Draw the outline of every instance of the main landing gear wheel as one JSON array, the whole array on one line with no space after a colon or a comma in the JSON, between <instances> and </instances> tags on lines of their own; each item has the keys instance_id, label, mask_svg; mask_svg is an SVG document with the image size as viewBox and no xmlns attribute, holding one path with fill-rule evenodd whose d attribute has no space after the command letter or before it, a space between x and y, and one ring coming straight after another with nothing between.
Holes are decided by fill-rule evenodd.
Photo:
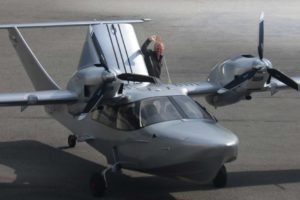
<instances>
[{"instance_id":1,"label":"main landing gear wheel","mask_svg":"<svg viewBox=\"0 0 300 200\"><path fill-rule=\"evenodd\" d=\"M74 135L69 135L68 138L68 144L70 148L71 148L75 147L77 139L78 138Z\"/></svg>"},{"instance_id":2,"label":"main landing gear wheel","mask_svg":"<svg viewBox=\"0 0 300 200\"><path fill-rule=\"evenodd\" d=\"M213 180L213 185L218 188L222 188L226 186L227 182L227 171L225 166L223 165L218 172L216 176Z\"/></svg>"},{"instance_id":3,"label":"main landing gear wheel","mask_svg":"<svg viewBox=\"0 0 300 200\"><path fill-rule=\"evenodd\" d=\"M96 173L92 175L90 179L90 187L91 193L94 195L92 196L99 197L104 196L106 189L107 189L106 182L103 175L99 173Z\"/></svg>"}]
</instances>

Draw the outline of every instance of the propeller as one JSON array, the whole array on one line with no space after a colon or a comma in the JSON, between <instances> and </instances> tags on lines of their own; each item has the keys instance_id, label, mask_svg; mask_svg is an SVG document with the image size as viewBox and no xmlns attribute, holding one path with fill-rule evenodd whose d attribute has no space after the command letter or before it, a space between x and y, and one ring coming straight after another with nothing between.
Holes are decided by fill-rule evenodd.
<instances>
[{"instance_id":1,"label":"propeller","mask_svg":"<svg viewBox=\"0 0 300 200\"><path fill-rule=\"evenodd\" d=\"M227 84L223 87L224 89L229 90L244 82L245 81L251 79L256 73L257 71L258 70L254 68L252 69L251 70L244 73L240 75L235 76L234 80L233 80ZM224 93L221 91L225 91L226 90L222 90L220 91L218 92L220 93Z\"/></svg>"},{"instance_id":2,"label":"propeller","mask_svg":"<svg viewBox=\"0 0 300 200\"><path fill-rule=\"evenodd\" d=\"M272 77L282 82L288 86L296 90L299 90L299 87L297 83L289 77L278 70L267 66L267 71L269 75L269 77L267 81L267 84L269 84L271 80ZM259 30L259 37L258 50L258 54L260 59L263 60L264 41L264 13L262 12L260 17Z\"/></svg>"},{"instance_id":3,"label":"propeller","mask_svg":"<svg viewBox=\"0 0 300 200\"><path fill-rule=\"evenodd\" d=\"M78 120L82 120L87 116L89 112L93 110L98 103L103 99L105 91L106 85L105 83L104 85L100 85L94 93L90 99L87 103L85 107L81 113L78 117Z\"/></svg>"},{"instance_id":4,"label":"propeller","mask_svg":"<svg viewBox=\"0 0 300 200\"><path fill-rule=\"evenodd\" d=\"M120 74L116 76L112 73L108 72L108 74L104 75L104 84L99 85L89 100L81 113L78 117L78 120L82 120L99 104L103 101L105 96L110 96L108 97L115 95L115 93L121 94L123 90L124 84L117 80L140 82L144 82L157 83L157 79L153 77L144 75L126 73ZM113 87L108 87L109 84L113 84ZM112 88L115 91L111 91Z\"/></svg>"},{"instance_id":5,"label":"propeller","mask_svg":"<svg viewBox=\"0 0 300 200\"><path fill-rule=\"evenodd\" d=\"M269 72L269 77L267 81L268 85L270 83L271 77L272 77L282 82L288 86L298 91L299 90L299 86L297 82L296 82L292 79L287 76L278 70L273 68L267 68L268 74Z\"/></svg>"},{"instance_id":6,"label":"propeller","mask_svg":"<svg viewBox=\"0 0 300 200\"><path fill-rule=\"evenodd\" d=\"M278 70L273 68L266 63L270 62L265 59L263 59L264 49L264 13L262 12L260 16L259 28L258 47L258 54L260 61L264 63L265 64L261 66L255 66L251 69L248 71L243 73L243 74L235 76L234 80L233 80L227 84L221 89L217 92L219 93L223 93L239 85L245 81L250 79L255 76L256 72L259 70L265 70L267 71L269 75L268 79L266 83L268 84L272 81L271 80L272 77L282 82L288 86L296 90L299 90L299 85L293 80L289 77Z\"/></svg>"},{"instance_id":7,"label":"propeller","mask_svg":"<svg viewBox=\"0 0 300 200\"><path fill-rule=\"evenodd\" d=\"M258 46L258 54L260 59L262 60L263 58L264 42L264 14L262 11L260 18L259 27L259 31Z\"/></svg>"}]
</instances>

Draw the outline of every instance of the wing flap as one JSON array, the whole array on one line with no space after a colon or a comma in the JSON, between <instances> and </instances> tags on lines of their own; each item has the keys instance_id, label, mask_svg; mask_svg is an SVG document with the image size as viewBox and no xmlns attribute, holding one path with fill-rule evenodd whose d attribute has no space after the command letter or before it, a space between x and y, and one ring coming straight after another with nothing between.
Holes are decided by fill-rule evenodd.
<instances>
[{"instance_id":1,"label":"wing flap","mask_svg":"<svg viewBox=\"0 0 300 200\"><path fill-rule=\"evenodd\" d=\"M38 105L59 104L67 104L77 102L78 98L77 94L67 90L47 90L45 91L28 92L18 93L0 93L0 106L23 106Z\"/></svg>"}]
</instances>

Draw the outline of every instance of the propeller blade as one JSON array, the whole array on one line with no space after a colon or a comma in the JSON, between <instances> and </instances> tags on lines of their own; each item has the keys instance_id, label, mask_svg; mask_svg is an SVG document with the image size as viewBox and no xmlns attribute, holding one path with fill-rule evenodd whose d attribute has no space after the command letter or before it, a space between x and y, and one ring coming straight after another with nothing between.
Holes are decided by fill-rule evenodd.
<instances>
[{"instance_id":1,"label":"propeller blade","mask_svg":"<svg viewBox=\"0 0 300 200\"><path fill-rule=\"evenodd\" d=\"M263 58L264 42L264 14L262 11L260 18L259 27L259 31L258 46L258 54L260 59L262 60Z\"/></svg>"},{"instance_id":2,"label":"propeller blade","mask_svg":"<svg viewBox=\"0 0 300 200\"><path fill-rule=\"evenodd\" d=\"M257 71L256 69L252 69L252 70L246 72L242 74L235 77L236 78L224 86L225 89L229 89L228 90L233 88L237 86L247 80L252 78L256 73Z\"/></svg>"},{"instance_id":3,"label":"propeller blade","mask_svg":"<svg viewBox=\"0 0 300 200\"><path fill-rule=\"evenodd\" d=\"M127 81L140 82L146 82L155 83L157 82L154 77L147 76L138 74L124 73L123 74L119 74L117 77L121 80Z\"/></svg>"},{"instance_id":4,"label":"propeller blade","mask_svg":"<svg viewBox=\"0 0 300 200\"><path fill-rule=\"evenodd\" d=\"M270 84L272 76L270 74L269 76L266 83L269 84Z\"/></svg>"},{"instance_id":5,"label":"propeller blade","mask_svg":"<svg viewBox=\"0 0 300 200\"><path fill-rule=\"evenodd\" d=\"M289 77L284 74L278 70L273 68L268 68L267 70L270 75L271 76L287 85L288 86L296 90L299 90L299 85L293 80Z\"/></svg>"},{"instance_id":6,"label":"propeller blade","mask_svg":"<svg viewBox=\"0 0 300 200\"><path fill-rule=\"evenodd\" d=\"M87 103L87 104L80 115L79 114L78 120L80 120L84 119L93 108L103 99L104 95L104 91L105 85L101 85L94 93L93 95Z\"/></svg>"},{"instance_id":7,"label":"propeller blade","mask_svg":"<svg viewBox=\"0 0 300 200\"><path fill-rule=\"evenodd\" d=\"M90 99L80 115L78 116L78 120L81 120L85 118L88 114L91 111L100 103L103 98L105 94L105 90L106 84L99 86ZM142 75L136 74L124 73L117 76L120 80L130 81L139 82L146 82L155 83L157 82L155 78L153 77ZM122 94L123 90L124 84L121 84L118 88L118 94ZM108 95L107 92L106 95Z\"/></svg>"}]
</instances>

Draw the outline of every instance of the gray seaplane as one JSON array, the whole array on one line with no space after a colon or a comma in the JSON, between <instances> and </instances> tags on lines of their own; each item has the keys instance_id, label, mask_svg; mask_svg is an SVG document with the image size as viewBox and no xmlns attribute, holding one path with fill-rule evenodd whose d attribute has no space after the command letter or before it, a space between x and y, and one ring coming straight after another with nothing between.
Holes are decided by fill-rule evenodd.
<instances>
[{"instance_id":1,"label":"gray seaplane","mask_svg":"<svg viewBox=\"0 0 300 200\"><path fill-rule=\"evenodd\" d=\"M269 91L272 95L281 89L290 88L299 90L300 77L291 78L274 68L269 60L263 57L264 35L264 21L262 14L259 25L258 56L246 55L241 55L225 61L215 66L209 75L207 80L200 82L176 84L165 84L157 78L149 76L139 44L132 24L144 22L148 20L100 21L18 24L8 24L0 25L0 29L8 29L10 40L35 88L34 92L14 93L0 93L0 106L20 106L23 112L28 106L39 105L44 105L47 113L67 128L74 134L68 137L68 145L73 148L77 141L85 141L104 155L110 167L101 172L92 175L90 181L90 187L94 196L102 196L108 186L107 171L121 173L124 168L153 174L158 176L192 178L204 183L211 182L217 187L225 187L227 180L226 163L233 161L237 158L239 140L235 134L220 125L214 117L201 105L191 98L199 95L205 97L208 103L215 107L224 106L236 103L242 100L251 100L251 93ZM66 89L62 89L47 73L21 34L20 29L30 28L64 27L66 26L87 26L88 30L78 69L70 79Z\"/></svg>"}]
</instances>

